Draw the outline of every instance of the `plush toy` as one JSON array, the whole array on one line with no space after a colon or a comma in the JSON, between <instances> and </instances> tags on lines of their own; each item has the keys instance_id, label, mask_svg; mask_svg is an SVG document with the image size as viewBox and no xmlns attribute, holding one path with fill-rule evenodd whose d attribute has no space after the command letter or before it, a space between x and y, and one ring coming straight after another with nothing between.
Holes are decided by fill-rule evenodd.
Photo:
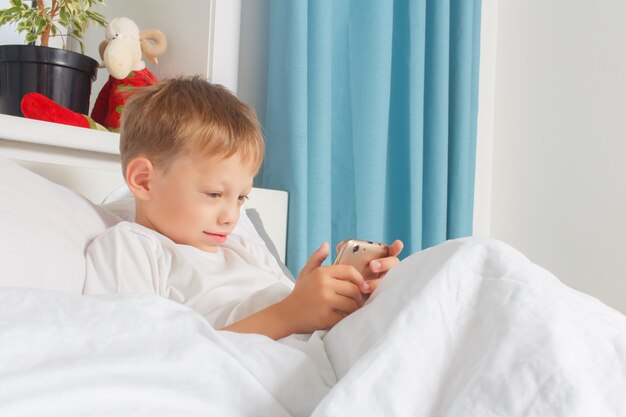
<instances>
[{"instance_id":1,"label":"plush toy","mask_svg":"<svg viewBox=\"0 0 626 417\"><path fill-rule=\"evenodd\" d=\"M73 111L58 104L41 94L37 93L29 93L24 96L21 103L21 110L25 117L40 120L88 128L115 131L119 130L120 124L120 118L125 102L134 89L155 84L158 80L146 67L145 63L142 59L142 55L155 64L159 63L156 57L162 54L167 49L167 40L163 33L155 29L140 31L137 25L130 19L123 17L114 19L106 26L106 40L100 44L99 50L102 61L101 67L106 67L110 75L108 80L99 93L90 117Z\"/></svg>"}]
</instances>

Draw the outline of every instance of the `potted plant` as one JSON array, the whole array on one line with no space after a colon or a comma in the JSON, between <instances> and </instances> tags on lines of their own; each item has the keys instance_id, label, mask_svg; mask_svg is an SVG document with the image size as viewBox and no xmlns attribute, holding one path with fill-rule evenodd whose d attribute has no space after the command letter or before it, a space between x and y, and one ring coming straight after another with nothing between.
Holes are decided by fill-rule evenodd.
<instances>
[{"instance_id":1,"label":"potted plant","mask_svg":"<svg viewBox=\"0 0 626 417\"><path fill-rule=\"evenodd\" d=\"M10 0L10 7L0 10L0 25L15 24L18 32L25 33L26 45L0 45L0 113L21 116L20 103L23 96L30 92L40 92L59 104L80 113L87 114L89 110L89 100L92 82L96 79L98 62L84 54L83 35L90 21L105 27L107 18L91 9L97 5L104 5L104 0L46 0L32 1ZM63 47L67 47L74 39L80 46L80 53L64 49L49 47L49 41L53 38L61 38Z\"/></svg>"}]
</instances>

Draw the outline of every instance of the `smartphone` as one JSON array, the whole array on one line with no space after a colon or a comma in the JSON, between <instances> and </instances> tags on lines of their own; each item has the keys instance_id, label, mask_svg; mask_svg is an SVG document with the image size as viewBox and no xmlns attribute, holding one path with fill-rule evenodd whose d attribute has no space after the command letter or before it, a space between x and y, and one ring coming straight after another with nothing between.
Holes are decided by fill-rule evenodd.
<instances>
[{"instance_id":1,"label":"smartphone","mask_svg":"<svg viewBox=\"0 0 626 417\"><path fill-rule=\"evenodd\" d=\"M346 241L340 248L337 257L334 262L334 265L352 265L357 269L366 280L378 278L378 274L371 271L369 267L369 262L375 259L388 257L388 246L384 243L369 241L351 239Z\"/></svg>"}]
</instances>

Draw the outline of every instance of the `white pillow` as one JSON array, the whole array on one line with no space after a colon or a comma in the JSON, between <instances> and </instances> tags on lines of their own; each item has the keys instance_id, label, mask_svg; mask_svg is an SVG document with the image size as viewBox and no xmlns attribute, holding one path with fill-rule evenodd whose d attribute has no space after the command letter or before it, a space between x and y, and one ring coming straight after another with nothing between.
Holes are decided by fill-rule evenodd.
<instances>
[{"instance_id":1,"label":"white pillow","mask_svg":"<svg viewBox=\"0 0 626 417\"><path fill-rule=\"evenodd\" d=\"M109 227L121 221L119 217L96 206L80 195L64 187L57 185L5 158L0 157L0 286L29 287L62 290L80 294L84 283L85 265L84 255L87 247L91 241Z\"/></svg>"},{"instance_id":2,"label":"white pillow","mask_svg":"<svg viewBox=\"0 0 626 417\"><path fill-rule=\"evenodd\" d=\"M53 183L10 160L0 157L0 287L24 287L60 290L80 294L84 285L85 262L84 253L93 239L125 218L132 221L134 217L134 201L126 187L111 194L102 208L73 191ZM266 242L257 231L244 210L237 228L238 233ZM275 255L276 259L289 277L289 272Z\"/></svg>"}]
</instances>

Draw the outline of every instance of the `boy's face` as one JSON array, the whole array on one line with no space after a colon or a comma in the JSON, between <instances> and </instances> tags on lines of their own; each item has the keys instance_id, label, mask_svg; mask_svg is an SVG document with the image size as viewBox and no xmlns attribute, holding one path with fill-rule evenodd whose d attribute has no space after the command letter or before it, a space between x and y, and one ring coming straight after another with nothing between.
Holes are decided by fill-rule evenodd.
<instances>
[{"instance_id":1,"label":"boy's face","mask_svg":"<svg viewBox=\"0 0 626 417\"><path fill-rule=\"evenodd\" d=\"M237 154L226 159L219 157L180 156L173 161L165 172L157 168L152 176L148 193L149 199L139 200L137 207L137 222L162 234L179 244L189 245L210 252L215 252L220 244L224 243L234 228L239 218L240 208L251 190L254 173L252 166L243 164Z\"/></svg>"}]
</instances>

